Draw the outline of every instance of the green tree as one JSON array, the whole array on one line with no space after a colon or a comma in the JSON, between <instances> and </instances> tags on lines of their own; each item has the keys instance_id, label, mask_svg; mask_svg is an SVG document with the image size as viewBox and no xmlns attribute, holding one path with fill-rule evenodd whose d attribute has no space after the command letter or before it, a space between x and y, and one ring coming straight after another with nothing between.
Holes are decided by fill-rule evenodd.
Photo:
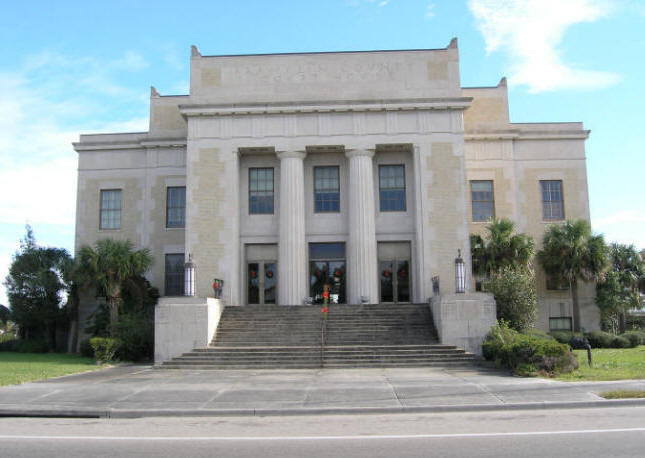
<instances>
[{"instance_id":1,"label":"green tree","mask_svg":"<svg viewBox=\"0 0 645 458\"><path fill-rule=\"evenodd\" d=\"M564 279L569 285L573 309L573 323L574 331L580 331L580 311L578 293L578 281L598 281L602 279L608 266L607 249L602 235L593 235L589 223L583 219L550 225L545 232L543 242L543 249L536 254L539 262L547 274Z\"/></svg>"},{"instance_id":2,"label":"green tree","mask_svg":"<svg viewBox=\"0 0 645 458\"><path fill-rule=\"evenodd\" d=\"M146 272L152 264L152 258L148 249L134 250L132 243L128 241L122 241L110 239L103 239L96 242L94 248L86 245L81 248L78 255L75 273L75 278L79 285L95 287L100 291L104 292L107 299L110 311L110 323L114 328L118 322L119 310L122 300L122 292L125 285Z\"/></svg>"},{"instance_id":3,"label":"green tree","mask_svg":"<svg viewBox=\"0 0 645 458\"><path fill-rule=\"evenodd\" d=\"M5 306L1 304L0 305L0 322L4 325L2 326L6 326L11 317L11 313L10 309Z\"/></svg>"},{"instance_id":4,"label":"green tree","mask_svg":"<svg viewBox=\"0 0 645 458\"><path fill-rule=\"evenodd\" d=\"M486 226L487 232L486 238L474 234L470 235L473 272L479 276L487 277L505 267L520 268L528 268L535 251L535 243L532 237L524 233L514 234L515 225L510 219L493 219L490 224Z\"/></svg>"},{"instance_id":5,"label":"green tree","mask_svg":"<svg viewBox=\"0 0 645 458\"><path fill-rule=\"evenodd\" d=\"M25 238L21 241L19 250L14 256L5 284L11 308L11 314L13 321L20 327L21 337L35 339L45 339L50 349L56 349L56 324L61 315L61 306L64 293L69 285L69 276L72 264L72 259L66 250L58 248L51 248L39 247L36 243L31 227L27 225Z\"/></svg>"},{"instance_id":6,"label":"green tree","mask_svg":"<svg viewBox=\"0 0 645 458\"><path fill-rule=\"evenodd\" d=\"M634 246L613 243L608 247L609 263L609 268L604 280L597 285L597 291L596 302L600 309L603 326L606 330L623 333L626 329L626 317L629 311L640 306L640 295L639 287L645 277L645 264Z\"/></svg>"},{"instance_id":7,"label":"green tree","mask_svg":"<svg viewBox=\"0 0 645 458\"><path fill-rule=\"evenodd\" d=\"M511 266L505 266L490 276L483 284L484 289L494 295L497 307L497 318L506 322L516 331L521 332L534 325L537 315L537 300L535 286L535 278L533 270L525 268L515 268Z\"/></svg>"}]
</instances>

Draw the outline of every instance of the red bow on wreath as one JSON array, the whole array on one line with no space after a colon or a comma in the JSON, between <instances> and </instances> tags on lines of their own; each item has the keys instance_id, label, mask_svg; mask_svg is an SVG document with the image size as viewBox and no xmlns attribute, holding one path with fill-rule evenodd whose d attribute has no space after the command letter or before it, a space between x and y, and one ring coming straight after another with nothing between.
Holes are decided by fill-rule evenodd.
<instances>
[{"instance_id":1,"label":"red bow on wreath","mask_svg":"<svg viewBox=\"0 0 645 458\"><path fill-rule=\"evenodd\" d=\"M256 278L256 271L252 270L250 273L250 274L252 278Z\"/></svg>"},{"instance_id":2,"label":"red bow on wreath","mask_svg":"<svg viewBox=\"0 0 645 458\"><path fill-rule=\"evenodd\" d=\"M267 279L268 278L272 278L273 276L273 271L270 270L266 272Z\"/></svg>"},{"instance_id":3,"label":"red bow on wreath","mask_svg":"<svg viewBox=\"0 0 645 458\"><path fill-rule=\"evenodd\" d=\"M384 272L384 277L388 278L390 275L390 271L386 269Z\"/></svg>"},{"instance_id":4,"label":"red bow on wreath","mask_svg":"<svg viewBox=\"0 0 645 458\"><path fill-rule=\"evenodd\" d=\"M338 269L337 268L334 272L334 276L336 277L340 277L341 273L342 272Z\"/></svg>"}]
</instances>

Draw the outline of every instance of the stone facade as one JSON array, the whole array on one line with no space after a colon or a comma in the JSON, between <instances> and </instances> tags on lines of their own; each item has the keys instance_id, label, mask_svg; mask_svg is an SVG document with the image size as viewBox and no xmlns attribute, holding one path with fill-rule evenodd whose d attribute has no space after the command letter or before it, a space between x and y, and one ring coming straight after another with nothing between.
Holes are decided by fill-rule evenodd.
<instances>
[{"instance_id":1,"label":"stone facade","mask_svg":"<svg viewBox=\"0 0 645 458\"><path fill-rule=\"evenodd\" d=\"M83 135L74 146L79 155L76 248L106 236L127 239L151 249L156 261L148 275L164 296L169 285L165 255L180 254L196 262L196 296L211 297L213 278L224 279L223 301L228 305L243 305L253 301L291 305L317 299L316 278L322 273L338 283L334 298L346 303L427 302L433 295L431 278L439 276L442 293L455 292L454 262L458 249L469 254L469 233L482 231L485 224L472 219L471 180L492 181L495 216L516 220L519 229L541 240L545 225L554 222L543 220L540 180L562 181L564 217L589 219L584 143L589 133L578 123L511 124L505 80L495 87L461 88L458 45L455 39L444 49L427 50L225 56L203 56L193 46L189 95L163 97L151 88L149 132ZM539 273L540 327L548 329L550 318L572 316L568 292L546 290L544 276ZM100 228L101 190L121 190L120 226L108 229ZM185 227L167 227L167 188L185 187ZM584 286L581 294L583 327L591 330L599 325L591 286ZM256 192L272 210L253 208L258 175L270 169L271 189ZM317 249L339 244L333 259L317 258ZM323 167L332 175L331 181L320 179L321 187L331 185L332 191L321 191L317 177ZM469 256L465 256L468 291L474 291ZM331 209L318 201L332 198ZM391 197L392 208L383 202Z\"/></svg>"}]
</instances>

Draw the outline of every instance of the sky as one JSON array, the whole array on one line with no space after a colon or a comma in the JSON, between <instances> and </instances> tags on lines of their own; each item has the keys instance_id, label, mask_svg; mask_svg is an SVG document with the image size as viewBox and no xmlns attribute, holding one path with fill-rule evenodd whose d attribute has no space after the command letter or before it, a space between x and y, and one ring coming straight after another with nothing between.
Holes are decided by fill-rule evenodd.
<instances>
[{"instance_id":1,"label":"sky","mask_svg":"<svg viewBox=\"0 0 645 458\"><path fill-rule=\"evenodd\" d=\"M261 1L257 0L163 1L29 1L4 3L0 20L0 279L4 280L27 223L32 226L38 244L66 248L73 254L77 156L71 145L81 133L146 131L148 127L150 85L163 94L184 94L188 92L190 45L196 45L203 55L436 48L446 47L453 36L459 41L462 86L495 86L503 75L508 78L511 122L557 122L582 121L591 134L586 146L592 228L608 240L645 247L645 156L642 149L645 58L645 0L375 0ZM0 303L7 304L4 285L0 287Z\"/></svg>"}]
</instances>

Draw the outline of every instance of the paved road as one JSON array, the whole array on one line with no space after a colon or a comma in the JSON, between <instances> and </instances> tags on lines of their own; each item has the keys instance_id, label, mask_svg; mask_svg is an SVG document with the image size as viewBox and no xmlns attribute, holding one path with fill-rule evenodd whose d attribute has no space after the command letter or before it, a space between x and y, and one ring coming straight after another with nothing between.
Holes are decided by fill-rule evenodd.
<instances>
[{"instance_id":1,"label":"paved road","mask_svg":"<svg viewBox=\"0 0 645 458\"><path fill-rule=\"evenodd\" d=\"M645 449L645 406L620 408L548 410L512 412L451 413L447 414L277 417L157 418L123 420L21 419L0 418L0 448L3 457L112 457L116 456L187 457L217 456L226 457L372 457L427 457L431 456L560 457L642 457Z\"/></svg>"}]
</instances>

